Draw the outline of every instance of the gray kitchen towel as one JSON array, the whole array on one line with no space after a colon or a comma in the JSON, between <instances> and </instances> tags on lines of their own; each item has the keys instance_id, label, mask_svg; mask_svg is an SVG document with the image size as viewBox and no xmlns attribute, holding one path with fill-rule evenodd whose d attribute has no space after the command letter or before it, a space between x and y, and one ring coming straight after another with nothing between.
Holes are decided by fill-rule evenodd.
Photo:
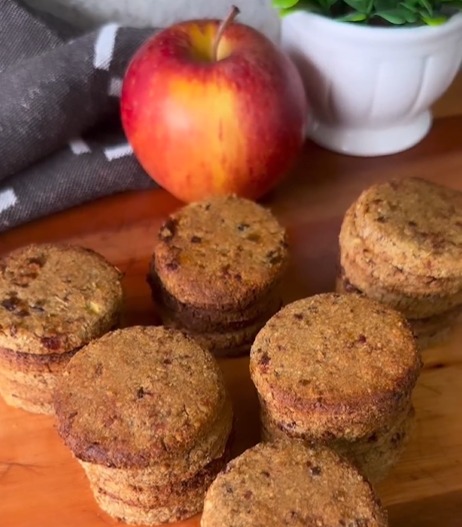
<instances>
[{"instance_id":1,"label":"gray kitchen towel","mask_svg":"<svg viewBox=\"0 0 462 527\"><path fill-rule=\"evenodd\" d=\"M127 190L147 189L156 186L136 161L121 128L119 117L119 100L123 74L135 50L156 30L150 29L123 28L115 24L108 24L93 32L80 35L63 21L36 12L13 0L0 0L0 232L34 219L107 195Z\"/></svg>"}]
</instances>

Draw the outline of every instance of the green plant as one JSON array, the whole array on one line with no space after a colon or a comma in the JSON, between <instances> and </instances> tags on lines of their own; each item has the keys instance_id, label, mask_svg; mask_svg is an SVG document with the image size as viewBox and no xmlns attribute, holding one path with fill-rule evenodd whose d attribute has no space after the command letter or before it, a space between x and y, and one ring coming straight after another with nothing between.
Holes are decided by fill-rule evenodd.
<instances>
[{"instance_id":1,"label":"green plant","mask_svg":"<svg viewBox=\"0 0 462 527\"><path fill-rule=\"evenodd\" d=\"M330 18L345 22L352 22L370 25L406 25L410 26L429 25L439 25L445 22L453 13L462 10L462 0L273 0L273 5L284 15L297 10L308 10Z\"/></svg>"}]
</instances>

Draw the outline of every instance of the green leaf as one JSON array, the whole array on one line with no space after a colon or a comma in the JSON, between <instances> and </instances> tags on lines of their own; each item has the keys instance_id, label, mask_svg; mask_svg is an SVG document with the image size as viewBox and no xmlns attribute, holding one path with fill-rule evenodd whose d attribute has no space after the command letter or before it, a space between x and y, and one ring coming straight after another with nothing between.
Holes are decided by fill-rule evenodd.
<instances>
[{"instance_id":1,"label":"green leaf","mask_svg":"<svg viewBox=\"0 0 462 527\"><path fill-rule=\"evenodd\" d=\"M321 10L324 11L328 8L327 2L324 0L317 0L316 2Z\"/></svg>"},{"instance_id":2,"label":"green leaf","mask_svg":"<svg viewBox=\"0 0 462 527\"><path fill-rule=\"evenodd\" d=\"M303 10L317 13L326 17L345 22L357 22L367 24L373 19L382 18L382 25L439 25L443 23L457 11L462 11L462 0L272 0L273 6L279 10L281 17L295 11Z\"/></svg>"},{"instance_id":3,"label":"green leaf","mask_svg":"<svg viewBox=\"0 0 462 527\"><path fill-rule=\"evenodd\" d=\"M362 13L350 13L340 17L337 17L335 20L342 22L362 22L366 20L367 19L366 14Z\"/></svg>"},{"instance_id":4,"label":"green leaf","mask_svg":"<svg viewBox=\"0 0 462 527\"><path fill-rule=\"evenodd\" d=\"M318 6L321 12L322 13L326 16L330 17L330 10L332 6L336 3L336 0L332 1L333 0L315 0L315 2Z\"/></svg>"},{"instance_id":5,"label":"green leaf","mask_svg":"<svg viewBox=\"0 0 462 527\"><path fill-rule=\"evenodd\" d=\"M370 4L368 0L344 0L345 3L355 10L361 13L368 13L368 9Z\"/></svg>"},{"instance_id":6,"label":"green leaf","mask_svg":"<svg viewBox=\"0 0 462 527\"><path fill-rule=\"evenodd\" d=\"M413 11L409 9L406 5L401 5L400 3L399 9L398 7L396 14L393 10L392 15L397 14L405 20L405 23L410 24L415 24L420 18L420 13L417 11Z\"/></svg>"},{"instance_id":7,"label":"green leaf","mask_svg":"<svg viewBox=\"0 0 462 527\"><path fill-rule=\"evenodd\" d=\"M415 25L419 20L418 14L409 12L405 17L406 23L411 25Z\"/></svg>"},{"instance_id":8,"label":"green leaf","mask_svg":"<svg viewBox=\"0 0 462 527\"><path fill-rule=\"evenodd\" d=\"M420 0L420 3L431 17L432 13L433 15L433 8L429 1L427 0Z\"/></svg>"},{"instance_id":9,"label":"green leaf","mask_svg":"<svg viewBox=\"0 0 462 527\"><path fill-rule=\"evenodd\" d=\"M375 0L374 3L374 10L375 12L382 11L387 11L395 8L397 4L396 0Z\"/></svg>"},{"instance_id":10,"label":"green leaf","mask_svg":"<svg viewBox=\"0 0 462 527\"><path fill-rule=\"evenodd\" d=\"M367 12L369 14L371 14L374 8L374 0L370 0L368 1Z\"/></svg>"},{"instance_id":11,"label":"green leaf","mask_svg":"<svg viewBox=\"0 0 462 527\"><path fill-rule=\"evenodd\" d=\"M401 2L399 5L406 9L412 13L416 13L416 17L419 12L418 8L414 5L414 2Z\"/></svg>"},{"instance_id":12,"label":"green leaf","mask_svg":"<svg viewBox=\"0 0 462 527\"><path fill-rule=\"evenodd\" d=\"M419 18L419 12L411 11L405 4L404 6L400 5L397 9L397 14L398 14L404 18L406 23L411 24L415 24Z\"/></svg>"},{"instance_id":13,"label":"green leaf","mask_svg":"<svg viewBox=\"0 0 462 527\"><path fill-rule=\"evenodd\" d=\"M447 21L447 17L442 16L438 16L436 17L422 17L423 22L426 24L430 26L437 26L442 24L446 22Z\"/></svg>"},{"instance_id":14,"label":"green leaf","mask_svg":"<svg viewBox=\"0 0 462 527\"><path fill-rule=\"evenodd\" d=\"M300 2L298 1L300 0L273 0L273 6L278 9L287 9L293 7Z\"/></svg>"},{"instance_id":15,"label":"green leaf","mask_svg":"<svg viewBox=\"0 0 462 527\"><path fill-rule=\"evenodd\" d=\"M303 10L316 13L323 14L327 16L329 14L325 12L319 4L319 0L297 0L292 7L283 8L279 8L279 12L282 17L293 12ZM273 6L276 7L275 3L282 0L273 0ZM340 0L332 0L335 2ZM292 2L295 0L291 0Z\"/></svg>"},{"instance_id":16,"label":"green leaf","mask_svg":"<svg viewBox=\"0 0 462 527\"><path fill-rule=\"evenodd\" d=\"M375 15L385 20L391 24L396 25L401 25L406 23L406 18L400 10L396 9L389 9L391 10L377 12Z\"/></svg>"}]
</instances>

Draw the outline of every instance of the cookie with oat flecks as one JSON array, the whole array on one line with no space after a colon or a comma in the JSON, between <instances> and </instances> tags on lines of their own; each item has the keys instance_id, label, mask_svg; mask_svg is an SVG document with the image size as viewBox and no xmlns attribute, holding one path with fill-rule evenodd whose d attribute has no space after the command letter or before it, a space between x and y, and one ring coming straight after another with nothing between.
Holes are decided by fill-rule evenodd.
<instances>
[{"instance_id":1,"label":"cookie with oat flecks","mask_svg":"<svg viewBox=\"0 0 462 527\"><path fill-rule=\"evenodd\" d=\"M388 527L387 515L370 484L353 465L328 448L307 448L298 442L279 441L274 443L260 444L248 450L228 464L224 472L220 473L207 492L200 527L265 527L269 525L286 525L292 527L321 525L326 527L366 525L370 527Z\"/></svg>"},{"instance_id":2,"label":"cookie with oat flecks","mask_svg":"<svg viewBox=\"0 0 462 527\"><path fill-rule=\"evenodd\" d=\"M82 346L106 333L117 325L121 314L123 295L121 284L121 273L102 256L93 251L75 246L52 244L37 244L19 248L0 259L0 379L0 392L8 404L38 413L52 413L51 395L57 377L69 360Z\"/></svg>"},{"instance_id":3,"label":"cookie with oat flecks","mask_svg":"<svg viewBox=\"0 0 462 527\"><path fill-rule=\"evenodd\" d=\"M280 284L288 263L288 250L285 230L269 210L249 200L233 196L225 196L187 205L170 216L160 230L151 263L148 278L153 297L164 323L177 327L196 338L217 356L234 356L247 353L254 336L269 318L280 308L281 302Z\"/></svg>"},{"instance_id":4,"label":"cookie with oat flecks","mask_svg":"<svg viewBox=\"0 0 462 527\"><path fill-rule=\"evenodd\" d=\"M213 198L186 206L170 216L161 229L152 260L152 268L169 294L179 301L198 308L227 309L241 310L246 308L273 287L280 279L288 260L286 232L269 210L249 200L233 196Z\"/></svg>"},{"instance_id":5,"label":"cookie with oat flecks","mask_svg":"<svg viewBox=\"0 0 462 527\"><path fill-rule=\"evenodd\" d=\"M384 303L402 312L408 319L423 318L443 313L462 303L462 289L460 281L452 279L436 279L430 276L416 275L409 272L403 267L397 267L390 264L387 260L385 251L378 246L375 251L367 248L357 228L355 220L355 205L353 204L347 211L343 220L339 236L340 250L340 265L344 278L369 297Z\"/></svg>"},{"instance_id":6,"label":"cookie with oat flecks","mask_svg":"<svg viewBox=\"0 0 462 527\"><path fill-rule=\"evenodd\" d=\"M251 319L238 325L229 325L227 328L222 326L218 329L201 325L199 329L187 327L177 318L175 313L161 308L161 315L164 325L168 327L172 327L180 330L198 342L201 346L210 351L217 357L235 357L244 355L249 353L252 344L256 336L267 320L277 312L281 306L281 300L276 297L276 301L272 301L268 306L264 314L255 319Z\"/></svg>"},{"instance_id":7,"label":"cookie with oat flecks","mask_svg":"<svg viewBox=\"0 0 462 527\"><path fill-rule=\"evenodd\" d=\"M69 363L55 391L54 401L59 433L86 471L94 496L100 507L113 516L129 523L153 524L184 519L200 511L206 489L226 461L232 424L232 410L221 372L213 356L179 331L160 327L133 327L112 332L86 346Z\"/></svg>"},{"instance_id":8,"label":"cookie with oat flecks","mask_svg":"<svg viewBox=\"0 0 462 527\"><path fill-rule=\"evenodd\" d=\"M351 460L366 478L373 483L377 483L383 480L398 461L407 445L415 424L415 410L411 405L395 418L395 422L380 429L369 435L353 440L335 440L325 443L332 449ZM270 442L280 439L293 439L304 440L308 444L315 444L309 434L292 433L290 429L281 427L281 424L275 421L266 410L264 404L261 404L261 436L263 441Z\"/></svg>"},{"instance_id":9,"label":"cookie with oat flecks","mask_svg":"<svg viewBox=\"0 0 462 527\"><path fill-rule=\"evenodd\" d=\"M358 293L381 302L403 313L410 322L420 349L424 349L447 339L460 319L458 314L462 305L462 210L462 193L418 178L408 178L375 185L365 190L346 212L339 235L340 255L340 273L336 285L336 291Z\"/></svg>"},{"instance_id":10,"label":"cookie with oat flecks","mask_svg":"<svg viewBox=\"0 0 462 527\"><path fill-rule=\"evenodd\" d=\"M380 431L392 429L409 409L412 393L421 368L421 360L411 331L404 317L396 311L375 301L356 295L342 295L331 293L318 295L297 301L285 307L272 317L257 336L251 349L250 370L261 404L262 420L271 422L289 438L299 438L309 442L327 444L333 448L340 443L350 443L352 449Z\"/></svg>"},{"instance_id":11,"label":"cookie with oat flecks","mask_svg":"<svg viewBox=\"0 0 462 527\"><path fill-rule=\"evenodd\" d=\"M236 309L200 308L181 302L166 291L156 273L152 269L147 278L151 289L153 299L162 318L173 319L180 325L190 331L194 332L233 331L241 329L257 322L261 319L268 320L282 305L279 281L265 294L245 308Z\"/></svg>"},{"instance_id":12,"label":"cookie with oat flecks","mask_svg":"<svg viewBox=\"0 0 462 527\"><path fill-rule=\"evenodd\" d=\"M415 318L415 311L412 312L412 318L408 317L409 325L416 339L417 347L422 351L426 349L446 342L450 337L453 330L462 321L462 307L457 305L447 311L439 312L434 315L421 318ZM336 279L336 292L346 294L355 294L367 296L347 278L345 271L341 268ZM407 308L406 298L396 293L392 294L388 291L377 298L379 300L398 309L402 308L403 313ZM412 296L409 303L412 303Z\"/></svg>"},{"instance_id":13,"label":"cookie with oat flecks","mask_svg":"<svg viewBox=\"0 0 462 527\"><path fill-rule=\"evenodd\" d=\"M373 250L380 247L392 265L403 268L407 272L415 275L430 276L436 279L455 279L462 283L462 192L418 178L406 178L375 185L363 192L356 202L355 211L357 229L366 245Z\"/></svg>"}]
</instances>

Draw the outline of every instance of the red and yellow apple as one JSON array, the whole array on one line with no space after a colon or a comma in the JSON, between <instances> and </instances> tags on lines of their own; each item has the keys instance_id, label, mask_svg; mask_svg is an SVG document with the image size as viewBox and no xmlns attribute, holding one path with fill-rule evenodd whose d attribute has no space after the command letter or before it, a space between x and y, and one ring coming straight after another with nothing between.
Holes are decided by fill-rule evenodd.
<instances>
[{"instance_id":1,"label":"red and yellow apple","mask_svg":"<svg viewBox=\"0 0 462 527\"><path fill-rule=\"evenodd\" d=\"M248 26L231 22L235 12L226 21L204 20L183 22L161 31L143 45L137 52L128 67L123 84L121 103L122 122L128 139L140 164L155 181L182 201L189 202L215 195L232 193L255 200L276 185L292 166L303 143L307 112L305 95L301 79L294 65L281 50L258 31Z\"/></svg>"}]
</instances>

